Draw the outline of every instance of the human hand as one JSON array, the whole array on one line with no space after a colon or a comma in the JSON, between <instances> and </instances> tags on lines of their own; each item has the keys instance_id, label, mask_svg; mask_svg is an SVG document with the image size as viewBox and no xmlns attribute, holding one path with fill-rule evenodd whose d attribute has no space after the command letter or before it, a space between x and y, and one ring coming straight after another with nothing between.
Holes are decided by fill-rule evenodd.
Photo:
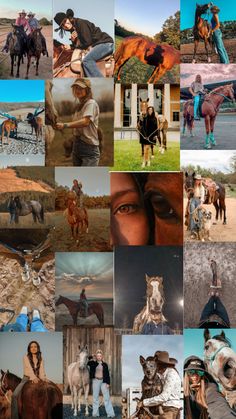
<instances>
[{"instance_id":1,"label":"human hand","mask_svg":"<svg viewBox=\"0 0 236 419\"><path fill-rule=\"evenodd\" d=\"M106 384L106 387L109 388L111 386L108 384Z\"/></svg>"},{"instance_id":2,"label":"human hand","mask_svg":"<svg viewBox=\"0 0 236 419\"><path fill-rule=\"evenodd\" d=\"M36 377L33 381L32 379L32 383L36 384L39 383L40 380Z\"/></svg>"},{"instance_id":3,"label":"human hand","mask_svg":"<svg viewBox=\"0 0 236 419\"><path fill-rule=\"evenodd\" d=\"M66 50L70 50L71 49L70 45L64 45L63 49Z\"/></svg>"},{"instance_id":4,"label":"human hand","mask_svg":"<svg viewBox=\"0 0 236 419\"><path fill-rule=\"evenodd\" d=\"M55 128L55 129L62 130L64 129L64 123L58 123L60 122L56 123Z\"/></svg>"},{"instance_id":5,"label":"human hand","mask_svg":"<svg viewBox=\"0 0 236 419\"><path fill-rule=\"evenodd\" d=\"M71 34L71 40L74 41L78 38L77 32L75 31L74 30Z\"/></svg>"}]
</instances>

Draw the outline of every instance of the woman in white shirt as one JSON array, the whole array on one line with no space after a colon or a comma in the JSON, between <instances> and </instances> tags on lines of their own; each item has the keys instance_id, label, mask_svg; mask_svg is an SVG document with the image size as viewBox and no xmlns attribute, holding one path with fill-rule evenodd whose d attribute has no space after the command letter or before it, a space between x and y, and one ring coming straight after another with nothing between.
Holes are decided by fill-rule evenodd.
<instances>
[{"instance_id":1,"label":"woman in white shirt","mask_svg":"<svg viewBox=\"0 0 236 419\"><path fill-rule=\"evenodd\" d=\"M196 236L197 230L199 227L200 222L201 224L201 211L198 211L198 223L195 222L193 215L196 209L198 208L200 209L205 200L205 189L202 183L204 181L203 180L200 174L196 174L194 178L194 186L193 195L191 199L190 200L189 206L190 216L190 222L191 238L195 238Z\"/></svg>"}]
</instances>

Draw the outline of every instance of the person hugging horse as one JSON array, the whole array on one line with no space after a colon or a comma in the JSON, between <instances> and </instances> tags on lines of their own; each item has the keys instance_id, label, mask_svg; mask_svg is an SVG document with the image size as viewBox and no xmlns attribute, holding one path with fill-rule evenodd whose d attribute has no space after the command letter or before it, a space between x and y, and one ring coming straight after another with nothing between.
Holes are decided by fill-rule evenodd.
<instances>
[{"instance_id":1,"label":"person hugging horse","mask_svg":"<svg viewBox=\"0 0 236 419\"><path fill-rule=\"evenodd\" d=\"M189 206L190 228L191 234L191 238L195 238L197 235L197 231L201 222L201 213L200 209L205 200L205 189L202 183L203 180L200 174L196 174L194 178L194 185L192 193L192 196L190 197ZM194 214L197 210L198 214L198 224L195 220Z\"/></svg>"},{"instance_id":2,"label":"person hugging horse","mask_svg":"<svg viewBox=\"0 0 236 419\"><path fill-rule=\"evenodd\" d=\"M213 6L212 6L210 10L212 14L211 23L212 29L212 33L213 41L220 59L220 63L229 64L229 58L223 42L221 29L220 28L220 23L218 14L221 10L215 5Z\"/></svg>"},{"instance_id":3,"label":"person hugging horse","mask_svg":"<svg viewBox=\"0 0 236 419\"><path fill-rule=\"evenodd\" d=\"M72 46L65 46L65 49L75 49L86 50L90 47L90 50L83 59L82 64L86 77L103 77L96 64L96 61L100 60L113 53L114 45L114 41L107 33L103 32L91 22L87 20L79 18L75 18L73 10L69 9L65 12L60 12L55 15L54 20L59 26L55 31L59 31L60 37L63 38L64 32L67 31L71 32L71 36Z\"/></svg>"}]
</instances>

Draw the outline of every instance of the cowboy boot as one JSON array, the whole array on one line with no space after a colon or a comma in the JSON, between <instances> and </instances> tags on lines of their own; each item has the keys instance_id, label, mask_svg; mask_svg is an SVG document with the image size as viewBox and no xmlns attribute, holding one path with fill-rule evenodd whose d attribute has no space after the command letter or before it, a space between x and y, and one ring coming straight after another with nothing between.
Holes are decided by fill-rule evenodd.
<instances>
[{"instance_id":1,"label":"cowboy boot","mask_svg":"<svg viewBox=\"0 0 236 419\"><path fill-rule=\"evenodd\" d=\"M206 134L205 141L204 149L211 149L210 141L209 134Z\"/></svg>"},{"instance_id":2,"label":"cowboy boot","mask_svg":"<svg viewBox=\"0 0 236 419\"><path fill-rule=\"evenodd\" d=\"M216 143L213 132L212 131L209 135L209 137L210 141L213 146L216 146Z\"/></svg>"}]
</instances>

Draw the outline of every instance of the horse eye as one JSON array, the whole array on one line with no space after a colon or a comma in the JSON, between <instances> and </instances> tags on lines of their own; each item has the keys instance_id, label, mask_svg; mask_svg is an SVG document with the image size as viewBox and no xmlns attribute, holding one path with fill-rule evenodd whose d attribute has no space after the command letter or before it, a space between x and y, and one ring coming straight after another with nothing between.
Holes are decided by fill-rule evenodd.
<instances>
[{"instance_id":1,"label":"horse eye","mask_svg":"<svg viewBox=\"0 0 236 419\"><path fill-rule=\"evenodd\" d=\"M205 350L208 350L209 349L209 345L205 345Z\"/></svg>"},{"instance_id":2,"label":"horse eye","mask_svg":"<svg viewBox=\"0 0 236 419\"><path fill-rule=\"evenodd\" d=\"M169 219L178 218L176 213L172 206L169 203L162 195L158 194L152 194L151 199L151 203L152 203L155 214L160 218L165 219Z\"/></svg>"}]
</instances>

